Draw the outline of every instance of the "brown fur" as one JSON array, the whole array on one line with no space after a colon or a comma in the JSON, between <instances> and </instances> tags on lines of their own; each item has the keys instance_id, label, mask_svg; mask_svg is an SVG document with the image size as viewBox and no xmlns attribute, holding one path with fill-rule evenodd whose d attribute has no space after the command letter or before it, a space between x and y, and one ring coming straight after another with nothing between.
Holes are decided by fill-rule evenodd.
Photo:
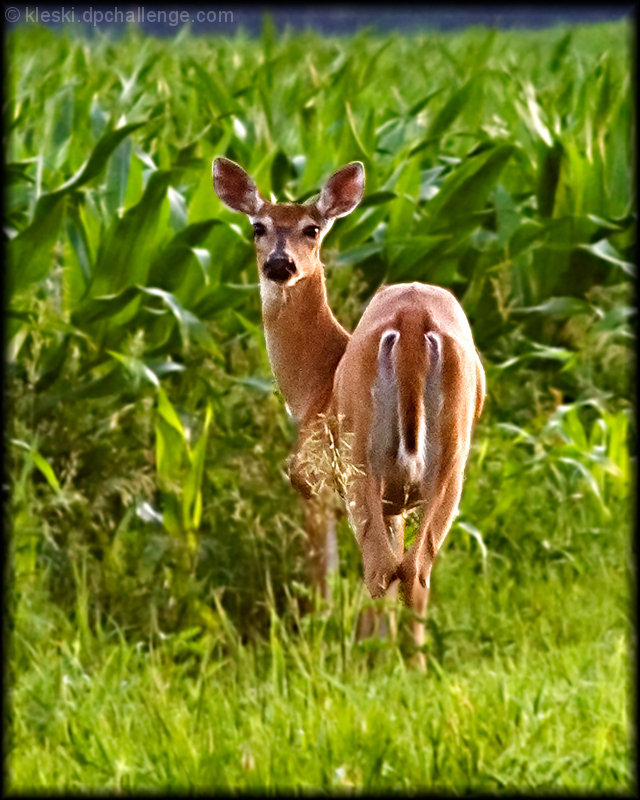
<instances>
[{"instance_id":1,"label":"brown fur","mask_svg":"<svg viewBox=\"0 0 640 800\"><path fill-rule=\"evenodd\" d=\"M299 424L299 438L290 466L291 483L307 498L310 576L315 586L325 591L327 559L323 553L322 517L334 519L326 493L335 477L362 554L365 584L373 597L396 595L400 587L405 601L415 611L414 636L418 649L424 644L424 623L431 569L457 510L474 422L481 414L485 393L484 373L465 314L453 294L441 288L417 283L383 287L372 299L351 337L338 323L328 305L319 247L334 218L350 212L362 195L364 173L357 161L334 174L315 203L304 205L266 203L248 177L242 182L238 165L217 158L214 173L215 189L227 204L265 226L264 234L256 240L258 270L275 253L285 253L297 268L291 279L276 285L260 276L268 354L280 389ZM379 355L381 337L389 330L399 331L391 375L380 374ZM396 453L403 434L410 455L419 451L419 432L425 430L424 469L416 471L401 463ZM415 505L423 509L422 523L412 546L404 552L404 516ZM320 229L315 240L304 233L310 224ZM429 350L425 334L441 349Z\"/></svg>"}]
</instances>

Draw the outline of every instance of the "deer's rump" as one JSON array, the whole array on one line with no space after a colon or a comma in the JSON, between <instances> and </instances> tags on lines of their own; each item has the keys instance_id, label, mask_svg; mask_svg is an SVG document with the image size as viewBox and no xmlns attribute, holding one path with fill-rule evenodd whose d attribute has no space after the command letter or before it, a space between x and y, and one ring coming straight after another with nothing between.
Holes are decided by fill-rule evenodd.
<instances>
[{"instance_id":1,"label":"deer's rump","mask_svg":"<svg viewBox=\"0 0 640 800\"><path fill-rule=\"evenodd\" d=\"M336 373L334 398L343 436L347 441L350 433L360 446L350 455L356 465L379 480L386 515L397 514L430 497L437 488L440 476L460 454L451 451L455 443L469 439L455 435L459 426L470 427L479 410L473 401L464 406L462 383L477 379L477 369L470 349L471 333L464 313L452 294L439 288L421 284L402 284L380 290L374 297L353 334ZM448 407L457 409L454 419L447 413ZM368 437L359 435L359 428L369 431Z\"/></svg>"}]
</instances>

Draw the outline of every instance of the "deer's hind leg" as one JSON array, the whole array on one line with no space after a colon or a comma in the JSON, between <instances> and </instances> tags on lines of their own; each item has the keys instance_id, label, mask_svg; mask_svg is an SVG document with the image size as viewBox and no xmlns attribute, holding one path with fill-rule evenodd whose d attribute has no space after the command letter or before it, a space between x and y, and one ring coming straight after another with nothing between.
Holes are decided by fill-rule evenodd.
<instances>
[{"instance_id":1,"label":"deer's hind leg","mask_svg":"<svg viewBox=\"0 0 640 800\"><path fill-rule=\"evenodd\" d=\"M404 542L405 518L402 514L385 516L385 524L387 528L392 548L399 562L404 554ZM397 611L396 607L400 583L399 579L395 578L391 583L384 596L393 600L386 612L388 616L388 632L392 640L396 640L397 636ZM387 636L386 619L384 612L381 616L379 624L379 631L381 636Z\"/></svg>"},{"instance_id":2,"label":"deer's hind leg","mask_svg":"<svg viewBox=\"0 0 640 800\"><path fill-rule=\"evenodd\" d=\"M398 593L399 584L397 572L404 543L404 520L400 517L385 516L382 509L381 488L380 480L372 476L359 476L352 482L346 497L347 508L351 524L361 551L365 584L373 600L383 597L395 599ZM372 635L379 627L380 617L373 608L368 608L361 615L358 633L359 639ZM395 618L390 624L393 633L395 626ZM381 634L385 634L386 630L383 623Z\"/></svg>"},{"instance_id":3,"label":"deer's hind leg","mask_svg":"<svg viewBox=\"0 0 640 800\"><path fill-rule=\"evenodd\" d=\"M415 664L423 671L426 667L426 659L424 654L425 634L425 623L429 594L431 574L436 556L447 534L456 515L462 490L463 472L461 468L451 472L427 508L415 541L403 557L399 570L403 599L413 613L412 632L416 649Z\"/></svg>"}]
</instances>

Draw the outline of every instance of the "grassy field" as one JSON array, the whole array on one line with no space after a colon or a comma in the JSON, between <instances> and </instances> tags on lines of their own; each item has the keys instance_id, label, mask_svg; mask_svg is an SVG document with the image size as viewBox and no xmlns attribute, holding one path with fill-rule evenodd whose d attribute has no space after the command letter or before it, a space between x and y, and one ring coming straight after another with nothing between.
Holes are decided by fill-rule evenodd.
<instances>
[{"instance_id":1,"label":"grassy field","mask_svg":"<svg viewBox=\"0 0 640 800\"><path fill-rule=\"evenodd\" d=\"M10 787L203 789L336 790L352 787L364 790L560 790L607 792L631 790L633 753L629 624L628 514L624 505L605 528L595 532L576 525L572 532L581 544L561 554L543 551L524 563L489 557L484 572L469 554L444 551L435 576L430 631L430 668L427 677L407 668L397 647L385 642L372 649L354 643L355 613L360 604L353 579L341 579L338 608L329 617L305 617L296 632L272 609L269 640L257 646L244 645L228 618L220 615L220 632L203 635L192 629L146 641L128 642L122 631L105 624L91 631L88 592L81 582L76 617L71 621L45 608L41 597L22 602L13 633ZM608 557L602 558L601 536L606 536Z\"/></svg>"},{"instance_id":2,"label":"grassy field","mask_svg":"<svg viewBox=\"0 0 640 800\"><path fill-rule=\"evenodd\" d=\"M5 215L8 254L5 389L8 550L6 790L58 790L396 791L633 793L636 785L633 735L634 556L631 533L634 430L631 385L635 216L632 173L631 29L623 23L529 32L361 33L348 38L277 34L267 20L261 37L150 39L131 29L119 40L23 26L7 37L6 169L9 183ZM330 606L299 615L306 593L302 512L283 468L296 434L273 384L265 350L249 224L222 207L211 188L211 160L222 153L246 166L263 192L284 200L310 197L337 167L355 158L365 162L368 189L360 209L336 223L324 247L330 298L339 320L351 329L379 284L418 279L449 287L464 304L486 367L489 397L474 439L460 512L435 566L428 624L428 674L412 671L406 611L397 642L355 639L357 615L366 603L357 548L344 520L339 527L341 564Z\"/></svg>"}]
</instances>

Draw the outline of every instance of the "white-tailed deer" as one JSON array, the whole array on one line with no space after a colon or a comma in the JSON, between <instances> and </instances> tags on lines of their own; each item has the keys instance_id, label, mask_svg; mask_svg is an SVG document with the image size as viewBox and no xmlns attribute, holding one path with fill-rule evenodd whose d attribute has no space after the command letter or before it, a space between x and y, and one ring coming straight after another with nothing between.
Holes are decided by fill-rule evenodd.
<instances>
[{"instance_id":1,"label":"white-tailed deer","mask_svg":"<svg viewBox=\"0 0 640 800\"><path fill-rule=\"evenodd\" d=\"M254 228L266 345L277 384L299 427L298 443L290 465L291 482L306 497L311 582L322 591L334 548L335 524L324 511L327 483L322 480L331 463L352 465L347 478L338 481L362 556L365 583L372 597L395 596L401 586L403 598L414 612L413 633L418 649L424 644L424 623L432 565L457 511L474 423L481 413L485 394L485 377L466 316L454 296L444 288L418 283L392 285L376 292L351 337L337 321L328 305L319 247L336 218L349 214L360 202L364 188L364 166L359 162L348 163L328 180L315 202L279 204L265 201L246 172L232 160L216 158L213 170L214 189L228 207L247 215ZM405 553L404 526L406 512L419 505L424 512L414 543ZM304 449L317 446L318 434L325 432L339 458L324 460L311 457Z\"/></svg>"}]
</instances>

